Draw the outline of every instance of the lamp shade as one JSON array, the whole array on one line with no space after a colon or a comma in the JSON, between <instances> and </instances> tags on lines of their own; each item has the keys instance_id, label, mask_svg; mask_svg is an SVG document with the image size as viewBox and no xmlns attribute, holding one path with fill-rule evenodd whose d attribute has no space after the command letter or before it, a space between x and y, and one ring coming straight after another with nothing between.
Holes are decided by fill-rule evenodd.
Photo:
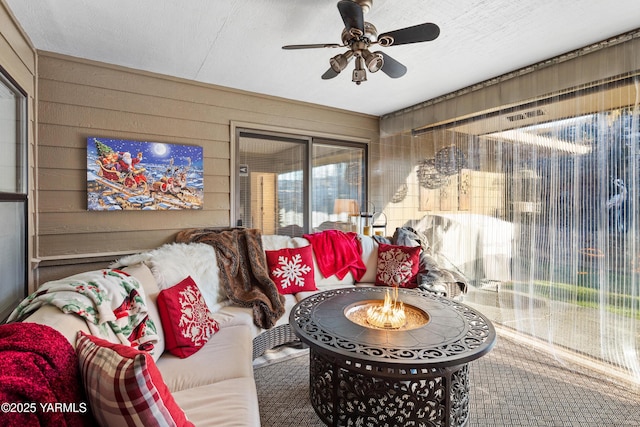
<instances>
[{"instance_id":1,"label":"lamp shade","mask_svg":"<svg viewBox=\"0 0 640 427\"><path fill-rule=\"evenodd\" d=\"M354 199L335 199L334 206L334 213L337 214L346 213L350 215L359 215L359 209L358 202Z\"/></svg>"}]
</instances>

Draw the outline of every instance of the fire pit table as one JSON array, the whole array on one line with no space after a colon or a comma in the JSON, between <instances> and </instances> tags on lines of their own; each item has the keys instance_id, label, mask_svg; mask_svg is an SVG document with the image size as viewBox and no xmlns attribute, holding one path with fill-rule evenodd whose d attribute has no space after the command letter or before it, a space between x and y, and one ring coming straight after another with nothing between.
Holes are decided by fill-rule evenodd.
<instances>
[{"instance_id":1,"label":"fire pit table","mask_svg":"<svg viewBox=\"0 0 640 427\"><path fill-rule=\"evenodd\" d=\"M381 304L389 288L379 287L353 287L320 292L299 302L291 312L289 321L294 333L310 348L310 399L316 413L325 424L336 426L374 425L379 426L465 426L469 419L469 388L468 363L488 353L496 343L496 333L491 322L481 314L466 305L416 289L398 289L398 299L406 308L407 324L401 327L379 327L371 325L363 317L364 308Z\"/></svg>"}]
</instances>

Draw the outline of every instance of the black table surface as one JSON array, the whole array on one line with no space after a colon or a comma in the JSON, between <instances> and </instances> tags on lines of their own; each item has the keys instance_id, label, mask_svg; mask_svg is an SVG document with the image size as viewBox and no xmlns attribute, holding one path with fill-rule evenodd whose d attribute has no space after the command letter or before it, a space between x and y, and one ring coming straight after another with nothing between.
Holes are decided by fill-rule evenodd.
<instances>
[{"instance_id":1,"label":"black table surface","mask_svg":"<svg viewBox=\"0 0 640 427\"><path fill-rule=\"evenodd\" d=\"M408 368L441 367L460 365L479 358L491 350L496 341L496 332L490 321L480 313L467 305L417 289L399 289L399 300L427 313L430 318L425 325L409 330L374 329L357 324L346 317L345 312L354 305L369 300L384 300L388 287L349 287L320 292L300 301L291 311L289 322L295 334L305 343L317 351L364 363L372 363L378 366L388 365L396 368L400 365Z\"/></svg>"}]
</instances>

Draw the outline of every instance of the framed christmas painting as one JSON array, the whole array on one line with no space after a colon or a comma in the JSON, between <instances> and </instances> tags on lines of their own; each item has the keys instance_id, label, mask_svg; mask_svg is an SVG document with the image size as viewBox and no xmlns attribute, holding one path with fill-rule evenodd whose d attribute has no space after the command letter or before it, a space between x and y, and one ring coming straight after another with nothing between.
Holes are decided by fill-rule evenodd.
<instances>
[{"instance_id":1,"label":"framed christmas painting","mask_svg":"<svg viewBox=\"0 0 640 427\"><path fill-rule=\"evenodd\" d=\"M95 137L88 137L87 142L87 206L90 211L137 210L169 210L202 209L204 192L203 179L203 148L198 146Z\"/></svg>"}]
</instances>

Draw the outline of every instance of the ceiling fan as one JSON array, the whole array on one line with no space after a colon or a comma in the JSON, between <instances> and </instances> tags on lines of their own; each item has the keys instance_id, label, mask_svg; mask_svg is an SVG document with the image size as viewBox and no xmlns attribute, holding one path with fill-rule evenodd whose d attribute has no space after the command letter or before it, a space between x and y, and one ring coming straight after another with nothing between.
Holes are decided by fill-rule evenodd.
<instances>
[{"instance_id":1,"label":"ceiling fan","mask_svg":"<svg viewBox=\"0 0 640 427\"><path fill-rule=\"evenodd\" d=\"M330 59L330 68L322 75L322 79L328 80L336 77L355 57L355 68L352 74L352 81L358 85L367 80L366 69L373 73L381 70L391 78L399 78L406 74L407 68L399 62L381 51L371 52L370 47L376 44L383 47L387 47L435 40L439 36L440 30L436 24L430 23L425 23L388 32L378 35L377 30L373 24L364 21L364 15L371 7L374 0L340 0L337 5L345 26L341 36L342 44L312 44L288 45L281 47L287 50L317 48L332 48L349 47L346 52L337 55Z\"/></svg>"}]
</instances>

